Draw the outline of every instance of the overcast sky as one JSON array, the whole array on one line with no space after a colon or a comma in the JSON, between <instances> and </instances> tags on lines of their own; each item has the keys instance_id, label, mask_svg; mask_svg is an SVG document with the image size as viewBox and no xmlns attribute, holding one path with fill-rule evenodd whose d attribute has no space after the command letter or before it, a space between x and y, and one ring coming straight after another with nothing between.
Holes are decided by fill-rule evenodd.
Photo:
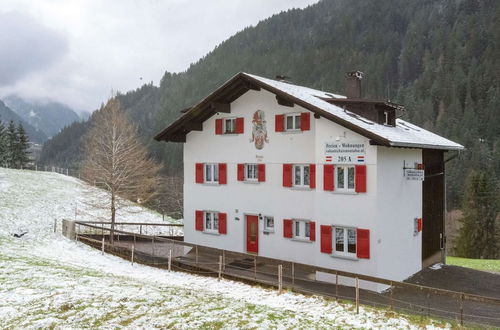
<instances>
[{"instance_id":1,"label":"overcast sky","mask_svg":"<svg viewBox=\"0 0 500 330\"><path fill-rule=\"evenodd\" d=\"M157 85L165 71L177 72L186 70L189 64L198 60L218 44L237 32L274 14L292 8L303 8L319 0L99 0L0 0L0 98L14 93L26 98L49 98L65 103L79 111L92 111L108 98L112 90L126 92L150 81Z\"/></svg>"}]
</instances>

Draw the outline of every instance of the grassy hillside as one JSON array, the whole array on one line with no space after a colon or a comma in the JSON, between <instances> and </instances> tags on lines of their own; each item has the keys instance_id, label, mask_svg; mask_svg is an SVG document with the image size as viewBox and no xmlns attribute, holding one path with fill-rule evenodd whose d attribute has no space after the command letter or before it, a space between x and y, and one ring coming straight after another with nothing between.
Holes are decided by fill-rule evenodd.
<instances>
[{"instance_id":1,"label":"grassy hillside","mask_svg":"<svg viewBox=\"0 0 500 330\"><path fill-rule=\"evenodd\" d=\"M78 206L78 220L93 220L106 214L106 210L96 210L89 207L88 201L101 198L104 192L88 186L73 178L57 174L4 169L0 168L0 306L0 327L8 329L43 328L119 328L130 329L153 328L210 329L229 328L300 328L309 329L332 328L355 328L410 329L428 325L432 328L448 326L422 317L412 318L384 310L361 307L359 316L355 314L352 305L289 293L278 296L275 291L229 281L157 269L135 264L110 255L103 255L98 251L80 243L70 241L53 232L54 221L73 217ZM135 207L133 213L118 215L119 219L130 222L161 222L160 214ZM14 238L13 233L28 232L22 239Z\"/></svg>"},{"instance_id":2,"label":"grassy hillside","mask_svg":"<svg viewBox=\"0 0 500 330\"><path fill-rule=\"evenodd\" d=\"M500 273L500 260L476 259L469 259L465 258L453 257L448 256L446 259L446 263L449 265L453 265L458 266L475 269L477 270L497 272Z\"/></svg>"},{"instance_id":3,"label":"grassy hillside","mask_svg":"<svg viewBox=\"0 0 500 330\"><path fill-rule=\"evenodd\" d=\"M289 76L294 83L335 92L344 93L344 72L356 69L364 72L364 96L390 99L405 104L408 110L405 119L464 144L468 149L449 164L448 179L449 203L457 205L462 192L463 179L471 168L490 166L500 175L500 127L498 120L500 101L500 0L382 0L376 1L324 0L303 10L292 10L278 14L238 33L219 45L211 52L181 73L165 73L159 86L146 85L120 96L129 113L139 125L150 150L165 164L166 172L177 174L182 167L181 145L154 142L152 137L180 115L179 110L191 106L237 72L244 71L273 78L277 73ZM44 149L43 162L50 163L56 161L65 166L79 162L77 157L71 156L67 149L78 150L79 138L86 130L81 126L54 138Z\"/></svg>"}]
</instances>

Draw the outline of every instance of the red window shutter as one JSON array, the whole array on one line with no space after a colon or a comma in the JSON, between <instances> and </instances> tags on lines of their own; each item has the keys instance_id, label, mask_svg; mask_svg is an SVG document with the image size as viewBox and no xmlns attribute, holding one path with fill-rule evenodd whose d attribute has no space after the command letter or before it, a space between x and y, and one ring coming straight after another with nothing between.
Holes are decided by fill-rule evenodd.
<instances>
[{"instance_id":1,"label":"red window shutter","mask_svg":"<svg viewBox=\"0 0 500 330\"><path fill-rule=\"evenodd\" d=\"M217 135L221 135L222 133L222 119L216 119L215 124L215 134Z\"/></svg>"},{"instance_id":2,"label":"red window shutter","mask_svg":"<svg viewBox=\"0 0 500 330\"><path fill-rule=\"evenodd\" d=\"M245 172L244 174L245 168L245 164L237 164L237 180L240 181L244 181L245 179Z\"/></svg>"},{"instance_id":3,"label":"red window shutter","mask_svg":"<svg viewBox=\"0 0 500 330\"><path fill-rule=\"evenodd\" d=\"M417 221L417 228L418 232L421 232L423 227L423 223L422 218L418 218Z\"/></svg>"},{"instance_id":4,"label":"red window shutter","mask_svg":"<svg viewBox=\"0 0 500 330\"><path fill-rule=\"evenodd\" d=\"M258 164L258 181L261 182L265 182L266 178L265 169L265 164Z\"/></svg>"},{"instance_id":5,"label":"red window shutter","mask_svg":"<svg viewBox=\"0 0 500 330\"><path fill-rule=\"evenodd\" d=\"M283 186L286 187L291 187L292 185L292 168L293 168L292 164L283 164Z\"/></svg>"},{"instance_id":6,"label":"red window shutter","mask_svg":"<svg viewBox=\"0 0 500 330\"><path fill-rule=\"evenodd\" d=\"M220 234L227 234L227 214L225 213L218 213L219 229L218 229Z\"/></svg>"},{"instance_id":7,"label":"red window shutter","mask_svg":"<svg viewBox=\"0 0 500 330\"><path fill-rule=\"evenodd\" d=\"M220 163L218 164L219 178L219 184L227 184L227 164L225 163Z\"/></svg>"},{"instance_id":8,"label":"red window shutter","mask_svg":"<svg viewBox=\"0 0 500 330\"><path fill-rule=\"evenodd\" d=\"M284 219L283 222L283 236L286 238L292 238L293 236L293 221L290 219Z\"/></svg>"},{"instance_id":9,"label":"red window shutter","mask_svg":"<svg viewBox=\"0 0 500 330\"><path fill-rule=\"evenodd\" d=\"M316 187L316 165L314 164L310 164L310 187L311 189L315 189Z\"/></svg>"},{"instance_id":10,"label":"red window shutter","mask_svg":"<svg viewBox=\"0 0 500 330\"><path fill-rule=\"evenodd\" d=\"M310 226L310 241L315 241L316 237L315 228L315 222L313 221L311 221L309 222Z\"/></svg>"},{"instance_id":11,"label":"red window shutter","mask_svg":"<svg viewBox=\"0 0 500 330\"><path fill-rule=\"evenodd\" d=\"M240 118L236 118L236 128L235 132L238 134L243 134L244 132L244 118L242 117L238 117Z\"/></svg>"},{"instance_id":12,"label":"red window shutter","mask_svg":"<svg viewBox=\"0 0 500 330\"><path fill-rule=\"evenodd\" d=\"M366 165L356 165L355 168L355 191L358 192L366 192Z\"/></svg>"},{"instance_id":13,"label":"red window shutter","mask_svg":"<svg viewBox=\"0 0 500 330\"><path fill-rule=\"evenodd\" d=\"M367 229L359 229L358 227L357 232L357 257L360 258L369 259L370 257L370 241L369 237L371 232Z\"/></svg>"},{"instance_id":14,"label":"red window shutter","mask_svg":"<svg viewBox=\"0 0 500 330\"><path fill-rule=\"evenodd\" d=\"M195 172L195 182L198 183L203 183L204 181L204 164L202 163L196 163L195 166L196 171Z\"/></svg>"},{"instance_id":15,"label":"red window shutter","mask_svg":"<svg viewBox=\"0 0 500 330\"><path fill-rule=\"evenodd\" d=\"M323 253L327 253L331 254L332 252L332 226L326 225L321 225L320 228L320 236L321 242L320 251Z\"/></svg>"},{"instance_id":16,"label":"red window shutter","mask_svg":"<svg viewBox=\"0 0 500 330\"><path fill-rule=\"evenodd\" d=\"M283 132L284 130L284 115L276 115L275 118L275 131L278 132Z\"/></svg>"},{"instance_id":17,"label":"red window shutter","mask_svg":"<svg viewBox=\"0 0 500 330\"><path fill-rule=\"evenodd\" d=\"M323 175L324 183L324 190L327 191L333 191L334 189L334 165L328 164L324 164L324 171Z\"/></svg>"},{"instance_id":18,"label":"red window shutter","mask_svg":"<svg viewBox=\"0 0 500 330\"><path fill-rule=\"evenodd\" d=\"M196 212L195 210L195 229L198 231L203 231L203 218L204 212L202 211L197 210Z\"/></svg>"},{"instance_id":19,"label":"red window shutter","mask_svg":"<svg viewBox=\"0 0 500 330\"><path fill-rule=\"evenodd\" d=\"M303 131L310 130L310 113L308 112L303 112L305 113L301 113L301 120L300 124L302 132Z\"/></svg>"}]
</instances>

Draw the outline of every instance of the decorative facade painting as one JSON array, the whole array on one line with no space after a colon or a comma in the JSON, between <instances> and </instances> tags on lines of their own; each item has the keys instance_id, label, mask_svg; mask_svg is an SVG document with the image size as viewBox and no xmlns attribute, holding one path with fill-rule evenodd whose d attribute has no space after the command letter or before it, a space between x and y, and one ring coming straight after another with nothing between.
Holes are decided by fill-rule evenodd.
<instances>
[{"instance_id":1,"label":"decorative facade painting","mask_svg":"<svg viewBox=\"0 0 500 330\"><path fill-rule=\"evenodd\" d=\"M265 143L269 143L266 125L265 114L262 110L258 110L253 114L252 125L253 125L252 132L252 138L250 142L254 142L256 149L260 150L263 149Z\"/></svg>"}]
</instances>

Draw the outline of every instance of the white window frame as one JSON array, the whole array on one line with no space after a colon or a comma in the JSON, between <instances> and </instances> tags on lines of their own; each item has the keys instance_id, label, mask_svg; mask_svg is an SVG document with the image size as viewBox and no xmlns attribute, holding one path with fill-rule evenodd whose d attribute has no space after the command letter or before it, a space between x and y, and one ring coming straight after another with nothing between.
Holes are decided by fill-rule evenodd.
<instances>
[{"instance_id":1,"label":"white window frame","mask_svg":"<svg viewBox=\"0 0 500 330\"><path fill-rule=\"evenodd\" d=\"M292 185L293 187L304 188L309 188L310 186L310 165L308 164L293 164L292 169ZM300 175L299 183L296 183L296 176L295 176L297 167L298 168L300 168ZM308 180L306 183L305 176L305 168L307 167L309 172Z\"/></svg>"},{"instance_id":2,"label":"white window frame","mask_svg":"<svg viewBox=\"0 0 500 330\"><path fill-rule=\"evenodd\" d=\"M219 233L219 212L213 211L204 211L203 218L203 224L204 232L211 233ZM208 220L207 218L208 215Z\"/></svg>"},{"instance_id":3,"label":"white window frame","mask_svg":"<svg viewBox=\"0 0 500 330\"><path fill-rule=\"evenodd\" d=\"M274 218L273 216L265 216L263 217L264 223L264 227L263 225L264 231L265 232L273 232L275 231L275 227ZM272 226L268 226L268 220L272 220L273 223Z\"/></svg>"},{"instance_id":4,"label":"white window frame","mask_svg":"<svg viewBox=\"0 0 500 330\"><path fill-rule=\"evenodd\" d=\"M219 182L219 165L214 163L205 163L204 166L204 183L209 184L218 184ZM210 171L210 181L207 177L208 171Z\"/></svg>"},{"instance_id":5,"label":"white window frame","mask_svg":"<svg viewBox=\"0 0 500 330\"><path fill-rule=\"evenodd\" d=\"M284 115L284 127L285 131L301 131L301 113L290 113ZM292 118L292 127L290 128L288 128L288 118Z\"/></svg>"},{"instance_id":6,"label":"white window frame","mask_svg":"<svg viewBox=\"0 0 500 330\"><path fill-rule=\"evenodd\" d=\"M244 164L244 171L245 181L256 182L258 181L259 174L258 171L258 164L252 163L247 163L249 164ZM252 169L254 170L250 170L250 167L254 168ZM253 177L252 175L253 173Z\"/></svg>"},{"instance_id":7,"label":"white window frame","mask_svg":"<svg viewBox=\"0 0 500 330\"><path fill-rule=\"evenodd\" d=\"M340 256L349 258L353 258L357 259L357 231L355 227L334 225L332 229L333 251L333 256ZM337 229L342 229L343 231L342 237L343 241L342 246L343 244L343 251L339 251L337 248ZM350 230L354 232L354 252L349 252L349 239L348 235L349 231Z\"/></svg>"},{"instance_id":8,"label":"white window frame","mask_svg":"<svg viewBox=\"0 0 500 330\"><path fill-rule=\"evenodd\" d=\"M293 239L298 240L310 241L310 220L298 219L292 219L292 230L293 236L292 234Z\"/></svg>"},{"instance_id":9,"label":"white window frame","mask_svg":"<svg viewBox=\"0 0 500 330\"><path fill-rule=\"evenodd\" d=\"M335 165L334 168L335 168L334 175L335 191L340 192L355 192L356 184L356 180L355 165ZM353 177L353 184L352 188L348 187L349 181L348 183L349 177L349 169L352 169ZM340 187L339 172L341 170L343 170L343 181L344 185Z\"/></svg>"},{"instance_id":10,"label":"white window frame","mask_svg":"<svg viewBox=\"0 0 500 330\"><path fill-rule=\"evenodd\" d=\"M223 123L223 134L236 134L236 117L230 117L228 118L224 118L222 119ZM228 122L231 122L232 128L233 129L229 131L227 130L228 126Z\"/></svg>"}]
</instances>

